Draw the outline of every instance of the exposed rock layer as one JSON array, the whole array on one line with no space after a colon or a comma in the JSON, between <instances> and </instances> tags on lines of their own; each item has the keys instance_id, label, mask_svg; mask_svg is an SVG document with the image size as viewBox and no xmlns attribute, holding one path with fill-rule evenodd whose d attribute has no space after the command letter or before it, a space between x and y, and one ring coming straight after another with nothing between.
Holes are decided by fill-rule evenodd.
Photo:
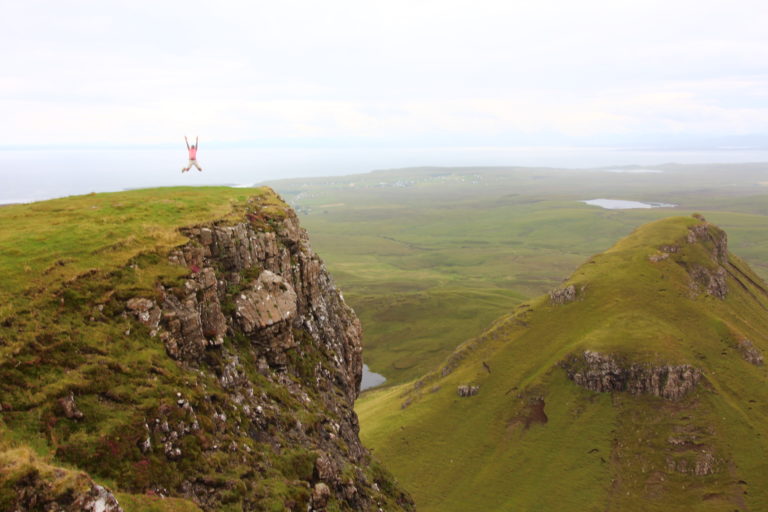
<instances>
[{"instance_id":1,"label":"exposed rock layer","mask_svg":"<svg viewBox=\"0 0 768 512\"><path fill-rule=\"evenodd\" d=\"M593 391L604 392L628 392L632 394L649 394L671 400L679 400L694 388L702 377L702 371L689 365L654 365L642 363L623 363L613 356L587 350L580 356L572 355L561 363L569 378L579 385Z\"/></svg>"}]
</instances>

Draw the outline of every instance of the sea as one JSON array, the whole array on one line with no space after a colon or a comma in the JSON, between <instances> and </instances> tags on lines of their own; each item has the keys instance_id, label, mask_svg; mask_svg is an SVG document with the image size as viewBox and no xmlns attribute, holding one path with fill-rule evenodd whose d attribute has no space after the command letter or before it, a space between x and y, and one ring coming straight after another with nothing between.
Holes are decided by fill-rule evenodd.
<instances>
[{"instance_id":1,"label":"sea","mask_svg":"<svg viewBox=\"0 0 768 512\"><path fill-rule=\"evenodd\" d=\"M365 173L375 170L427 166L513 166L570 168L578 169L629 165L652 166L667 163L723 163L768 162L768 151L736 148L705 151L667 151L614 148L475 147L341 148L207 148L203 145L197 157L204 172L194 170L182 175L181 170L187 161L185 148L163 149L0 149L0 204L22 203L73 195L160 186L203 185L253 186L264 182L288 178L335 176Z\"/></svg>"}]
</instances>

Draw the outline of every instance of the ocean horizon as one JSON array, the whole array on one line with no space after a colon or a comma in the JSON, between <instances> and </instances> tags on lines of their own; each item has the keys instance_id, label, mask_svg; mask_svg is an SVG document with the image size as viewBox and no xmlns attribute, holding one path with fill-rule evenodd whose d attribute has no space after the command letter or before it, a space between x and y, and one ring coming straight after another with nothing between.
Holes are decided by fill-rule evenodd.
<instances>
[{"instance_id":1,"label":"ocean horizon","mask_svg":"<svg viewBox=\"0 0 768 512\"><path fill-rule=\"evenodd\" d=\"M630 165L644 166L651 170L654 166L668 163L695 164L768 162L768 151L749 149L678 150L670 151L615 148L539 147L331 148L266 148L206 149L203 145L197 158L204 171L180 172L187 162L186 149L0 149L0 204L24 203L95 192L108 192L151 187L192 185L254 186L265 182L289 178L309 178L361 174L377 170L413 167L497 166L547 167L580 169Z\"/></svg>"}]
</instances>

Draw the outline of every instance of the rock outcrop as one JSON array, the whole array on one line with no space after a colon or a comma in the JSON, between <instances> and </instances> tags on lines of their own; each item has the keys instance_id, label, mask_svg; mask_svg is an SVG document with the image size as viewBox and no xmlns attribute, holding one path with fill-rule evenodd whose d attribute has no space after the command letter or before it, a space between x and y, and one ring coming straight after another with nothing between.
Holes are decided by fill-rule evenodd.
<instances>
[{"instance_id":1,"label":"rock outcrop","mask_svg":"<svg viewBox=\"0 0 768 512\"><path fill-rule=\"evenodd\" d=\"M0 485L0 510L11 512L41 511L62 512L124 512L113 493L92 481L87 475L67 469L50 466L41 461L36 454L26 453L22 450L13 450L8 453L0 455L0 479L6 485Z\"/></svg>"},{"instance_id":2,"label":"rock outcrop","mask_svg":"<svg viewBox=\"0 0 768 512\"><path fill-rule=\"evenodd\" d=\"M764 362L763 353L748 339L744 338L739 340L737 343L738 348L744 359L748 362L756 366L762 366Z\"/></svg>"},{"instance_id":3,"label":"rock outcrop","mask_svg":"<svg viewBox=\"0 0 768 512\"><path fill-rule=\"evenodd\" d=\"M457 388L457 393L459 397L470 397L478 394L479 390L479 385L459 385Z\"/></svg>"},{"instance_id":4,"label":"rock outcrop","mask_svg":"<svg viewBox=\"0 0 768 512\"><path fill-rule=\"evenodd\" d=\"M689 227L686 240L690 244L697 244L703 247L708 251L711 260L706 266L695 262L687 266L690 279L691 294L695 296L701 291L722 300L728 295L727 278L728 255L727 236L725 232L718 228L705 222Z\"/></svg>"},{"instance_id":5,"label":"rock outcrop","mask_svg":"<svg viewBox=\"0 0 768 512\"><path fill-rule=\"evenodd\" d=\"M161 301L154 301L148 298L135 298L128 301L127 309L165 343L167 353L174 359L193 364L202 358L206 349L221 345L225 336L238 334L248 337L254 345L259 347L259 355L272 369L287 366L287 352L296 346L296 330L302 331L332 353L336 374L350 401L357 396L362 370L360 323L335 287L320 259L312 252L306 235L292 212L272 231L260 231L247 222L229 226L199 227L185 231L193 241L170 255L170 261L194 270L182 287L172 288L161 286L158 291Z\"/></svg>"},{"instance_id":6,"label":"rock outcrop","mask_svg":"<svg viewBox=\"0 0 768 512\"><path fill-rule=\"evenodd\" d=\"M728 253L727 236L726 232L706 222L703 222L690 227L686 239L689 244L703 244L708 248L713 260L722 265L728 264Z\"/></svg>"},{"instance_id":7,"label":"rock outcrop","mask_svg":"<svg viewBox=\"0 0 768 512\"><path fill-rule=\"evenodd\" d=\"M219 454L257 469L265 463L254 442L278 453L299 448L314 459L314 471L298 477L297 499L285 505L322 511L331 502L345 510L375 510L386 503L408 509L412 501L400 490L383 496L380 485L394 491L393 485L375 481L362 470L369 465L369 456L358 437L359 425L353 407L362 376L361 329L359 321L333 283L320 258L312 251L306 234L292 211L287 208L279 218L271 218L266 225L254 216L235 224L192 227L183 232L191 241L171 253L168 260L192 271L181 286L158 285L155 297L134 297L127 302L126 311L164 345L168 355L192 371L213 371L220 390L199 404L179 392L175 406L158 408L146 424L146 438L140 442L143 453L161 452L170 462ZM233 484L213 484L195 477L192 471L176 489L154 489L158 493L188 497L207 510L216 510ZM188 440L202 436L214 439L202 454L187 453ZM257 374L261 382L254 382L253 375Z\"/></svg>"},{"instance_id":8,"label":"rock outcrop","mask_svg":"<svg viewBox=\"0 0 768 512\"><path fill-rule=\"evenodd\" d=\"M565 370L569 378L579 385L593 391L604 392L627 392L631 394L648 394L675 401L682 398L696 386L702 377L702 371L689 365L655 365L644 363L625 363L610 355L586 350L581 356L573 355L559 363Z\"/></svg>"},{"instance_id":9,"label":"rock outcrop","mask_svg":"<svg viewBox=\"0 0 768 512\"><path fill-rule=\"evenodd\" d=\"M690 267L689 272L691 279L691 288L692 294L697 295L702 289L705 293L722 300L727 296L728 290L726 279L727 275L726 271L722 266L715 269L710 269L701 265L695 264Z\"/></svg>"},{"instance_id":10,"label":"rock outcrop","mask_svg":"<svg viewBox=\"0 0 768 512\"><path fill-rule=\"evenodd\" d=\"M649 256L649 260L655 263L668 259L671 255L677 253L680 249L678 245L674 244L663 244L658 248L658 252Z\"/></svg>"},{"instance_id":11,"label":"rock outcrop","mask_svg":"<svg viewBox=\"0 0 768 512\"><path fill-rule=\"evenodd\" d=\"M569 285L564 287L551 290L549 294L551 303L556 305L560 305L568 303L573 301L576 297L576 289L573 285Z\"/></svg>"}]
</instances>

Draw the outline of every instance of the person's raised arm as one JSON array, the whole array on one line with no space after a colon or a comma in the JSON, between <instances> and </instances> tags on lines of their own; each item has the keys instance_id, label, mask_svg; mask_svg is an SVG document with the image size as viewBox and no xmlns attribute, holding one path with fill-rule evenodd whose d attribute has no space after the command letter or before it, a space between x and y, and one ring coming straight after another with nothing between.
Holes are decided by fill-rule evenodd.
<instances>
[{"instance_id":1,"label":"person's raised arm","mask_svg":"<svg viewBox=\"0 0 768 512\"><path fill-rule=\"evenodd\" d=\"M185 140L186 146L188 150L190 149L188 141L186 135L184 136Z\"/></svg>"},{"instance_id":2,"label":"person's raised arm","mask_svg":"<svg viewBox=\"0 0 768 512\"><path fill-rule=\"evenodd\" d=\"M196 136L196 140L195 147L199 149L199 145L198 136Z\"/></svg>"}]
</instances>

